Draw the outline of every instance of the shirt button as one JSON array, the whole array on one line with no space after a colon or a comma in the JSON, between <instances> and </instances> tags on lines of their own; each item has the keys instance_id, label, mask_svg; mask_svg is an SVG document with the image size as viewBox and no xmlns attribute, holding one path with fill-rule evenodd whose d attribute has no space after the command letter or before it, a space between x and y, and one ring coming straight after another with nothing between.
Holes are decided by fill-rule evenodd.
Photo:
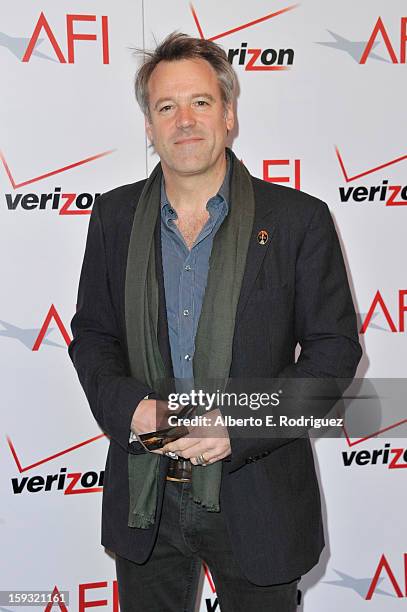
<instances>
[{"instance_id":1,"label":"shirt button","mask_svg":"<svg viewBox=\"0 0 407 612\"><path fill-rule=\"evenodd\" d=\"M183 311L183 315L186 316L190 315L189 314L189 310L188 309L184 309Z\"/></svg>"},{"instance_id":2,"label":"shirt button","mask_svg":"<svg viewBox=\"0 0 407 612\"><path fill-rule=\"evenodd\" d=\"M187 265L184 267L185 271L189 271L191 270L191 266L189 265Z\"/></svg>"},{"instance_id":3,"label":"shirt button","mask_svg":"<svg viewBox=\"0 0 407 612\"><path fill-rule=\"evenodd\" d=\"M188 354L186 354L184 358L186 361L190 361L191 360L191 356Z\"/></svg>"}]
</instances>

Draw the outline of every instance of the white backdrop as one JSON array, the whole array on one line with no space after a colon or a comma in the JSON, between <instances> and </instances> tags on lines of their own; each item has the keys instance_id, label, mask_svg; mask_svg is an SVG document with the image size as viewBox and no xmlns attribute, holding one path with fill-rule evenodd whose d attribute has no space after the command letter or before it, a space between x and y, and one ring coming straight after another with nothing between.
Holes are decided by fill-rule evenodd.
<instances>
[{"instance_id":1,"label":"white backdrop","mask_svg":"<svg viewBox=\"0 0 407 612\"><path fill-rule=\"evenodd\" d=\"M342 241L366 352L358 371L359 377L405 377L407 355L403 305L407 304L404 239L407 210L407 181L405 56L407 15L404 2L330 2L307 0L293 6L280 0L231 1L195 0L192 8L186 1L141 0L66 2L16 0L1 7L0 58L2 69L0 191L2 286L0 341L2 366L1 506L0 523L2 549L0 589L68 590L71 610L83 611L90 600L105 610L118 610L113 560L100 545L101 488L107 443L91 414L66 350L93 195L145 177L157 162L146 146L143 118L133 97L133 79L137 64L130 47L151 47L174 29L215 40L226 49L260 49L235 56L233 62L239 78L238 125L230 144L253 174L305 190L328 202ZM382 463L345 466L343 453L407 446L394 427L385 438L352 439L320 440L313 446L323 494L327 545L319 564L301 580L305 612L353 610L388 611L405 609L407 597L407 556L405 514L406 471ZM219 610L209 577L204 575L201 611ZM370 202L367 195L374 186L380 187ZM249 57L259 54L251 71ZM69 482L79 480L70 495ZM279 65L280 50L288 50ZM393 425L383 419L380 428ZM0 610L18 609L5 604Z\"/></svg>"}]
</instances>

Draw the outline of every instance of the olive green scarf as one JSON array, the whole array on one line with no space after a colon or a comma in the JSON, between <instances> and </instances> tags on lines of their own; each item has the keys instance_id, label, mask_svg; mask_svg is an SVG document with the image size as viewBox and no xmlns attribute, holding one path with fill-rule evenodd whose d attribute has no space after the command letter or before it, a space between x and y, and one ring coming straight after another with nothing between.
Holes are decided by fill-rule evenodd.
<instances>
[{"instance_id":1,"label":"olive green scarf","mask_svg":"<svg viewBox=\"0 0 407 612\"><path fill-rule=\"evenodd\" d=\"M202 389L206 392L223 391L228 378L232 357L232 347L236 312L246 261L246 257L254 219L254 198L250 174L229 148L232 166L231 175L229 212L215 235L210 258L207 284L196 336L193 363L194 389ZM161 163L158 163L145 184L136 208L128 252L125 301L127 338L131 375L139 381L155 390L164 400L167 396L170 385L159 349L157 337L158 311L158 284L155 259L154 230L160 208ZM159 463L163 458L156 453L128 454L129 492L130 496L128 525L132 527L147 528L154 524L157 500ZM201 504L209 511L220 511L219 494L223 462L219 461L209 465L192 467L192 493L194 501ZM223 381L223 388L219 390L219 381ZM203 407L197 413L205 412Z\"/></svg>"}]
</instances>

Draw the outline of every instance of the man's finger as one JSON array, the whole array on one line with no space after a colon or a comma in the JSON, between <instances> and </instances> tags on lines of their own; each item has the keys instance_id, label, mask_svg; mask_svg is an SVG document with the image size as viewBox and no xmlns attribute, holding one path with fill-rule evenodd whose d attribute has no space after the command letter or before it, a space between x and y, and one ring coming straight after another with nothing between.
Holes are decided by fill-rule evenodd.
<instances>
[{"instance_id":1,"label":"man's finger","mask_svg":"<svg viewBox=\"0 0 407 612\"><path fill-rule=\"evenodd\" d=\"M165 452L170 451L178 453L181 453L192 447L199 445L202 441L202 439L188 439L185 437L174 442L169 443L162 448Z\"/></svg>"}]
</instances>

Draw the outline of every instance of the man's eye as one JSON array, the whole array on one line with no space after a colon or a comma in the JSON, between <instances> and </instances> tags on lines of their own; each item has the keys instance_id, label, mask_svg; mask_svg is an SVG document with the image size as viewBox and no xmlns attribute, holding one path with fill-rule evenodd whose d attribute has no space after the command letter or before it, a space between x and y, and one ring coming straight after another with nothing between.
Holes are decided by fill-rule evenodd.
<instances>
[{"instance_id":1,"label":"man's eye","mask_svg":"<svg viewBox=\"0 0 407 612\"><path fill-rule=\"evenodd\" d=\"M170 108L171 110L171 105L167 105L163 106L160 110L160 112L165 112L169 110Z\"/></svg>"},{"instance_id":2,"label":"man's eye","mask_svg":"<svg viewBox=\"0 0 407 612\"><path fill-rule=\"evenodd\" d=\"M204 100L199 100L195 102L197 103L196 104L199 106L204 106L209 104Z\"/></svg>"}]
</instances>

